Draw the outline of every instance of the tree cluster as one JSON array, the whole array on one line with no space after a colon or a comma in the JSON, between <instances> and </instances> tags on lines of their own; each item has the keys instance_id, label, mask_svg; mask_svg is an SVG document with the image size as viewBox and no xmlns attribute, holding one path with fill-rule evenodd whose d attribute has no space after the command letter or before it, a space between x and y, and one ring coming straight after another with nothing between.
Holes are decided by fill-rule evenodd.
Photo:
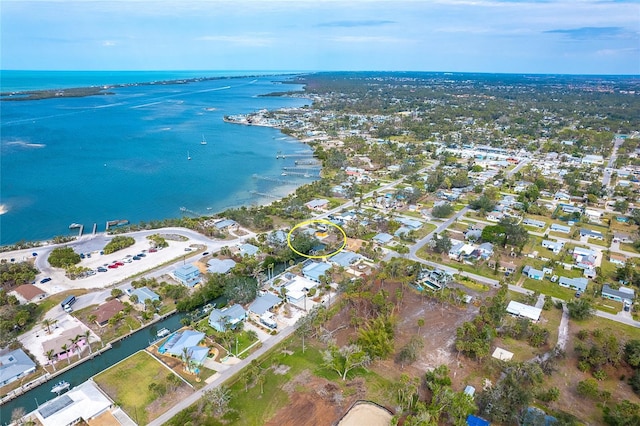
<instances>
[{"instance_id":1,"label":"tree cluster","mask_svg":"<svg viewBox=\"0 0 640 426\"><path fill-rule=\"evenodd\" d=\"M51 266L63 268L80 263L81 259L80 255L74 251L71 247L66 246L64 247L58 247L53 249L49 255L48 260Z\"/></svg>"},{"instance_id":2,"label":"tree cluster","mask_svg":"<svg viewBox=\"0 0 640 426\"><path fill-rule=\"evenodd\" d=\"M103 250L105 254L110 254L123 249L135 245L135 239L131 237L125 236L115 236L110 242L106 244Z\"/></svg>"}]
</instances>

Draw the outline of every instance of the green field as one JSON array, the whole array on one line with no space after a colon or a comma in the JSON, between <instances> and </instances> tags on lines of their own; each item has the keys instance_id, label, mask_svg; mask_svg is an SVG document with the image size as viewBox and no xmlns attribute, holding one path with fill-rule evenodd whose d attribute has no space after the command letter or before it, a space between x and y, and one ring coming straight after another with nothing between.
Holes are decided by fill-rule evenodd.
<instances>
[{"instance_id":1,"label":"green field","mask_svg":"<svg viewBox=\"0 0 640 426\"><path fill-rule=\"evenodd\" d=\"M149 420L146 408L156 397L149 389L150 383L161 384L167 382L167 376L172 373L164 366L145 351L140 351L94 377L94 382L114 400L116 404L122 407L129 416L139 424L146 424Z\"/></svg>"},{"instance_id":2,"label":"green field","mask_svg":"<svg viewBox=\"0 0 640 426\"><path fill-rule=\"evenodd\" d=\"M568 301L571 300L575 297L575 291L560 286L556 283L553 283L547 280L540 281L532 279L527 278L524 282L523 287L530 290L534 291L560 299Z\"/></svg>"}]
</instances>

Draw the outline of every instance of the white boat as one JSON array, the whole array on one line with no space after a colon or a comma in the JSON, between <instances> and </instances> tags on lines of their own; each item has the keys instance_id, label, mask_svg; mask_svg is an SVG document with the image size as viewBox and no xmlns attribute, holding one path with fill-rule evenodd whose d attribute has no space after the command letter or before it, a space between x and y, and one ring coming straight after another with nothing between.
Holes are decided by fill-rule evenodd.
<instances>
[{"instance_id":1,"label":"white boat","mask_svg":"<svg viewBox=\"0 0 640 426\"><path fill-rule=\"evenodd\" d=\"M55 393L59 393L69 388L70 386L71 385L67 382L65 381L61 381L52 387L51 392Z\"/></svg>"},{"instance_id":2,"label":"white boat","mask_svg":"<svg viewBox=\"0 0 640 426\"><path fill-rule=\"evenodd\" d=\"M189 152L188 150L187 160L191 160L191 157Z\"/></svg>"},{"instance_id":3,"label":"white boat","mask_svg":"<svg viewBox=\"0 0 640 426\"><path fill-rule=\"evenodd\" d=\"M170 334L170 330L169 330L166 328L161 328L157 333L157 337L162 338L160 337L168 336L166 335Z\"/></svg>"},{"instance_id":4,"label":"white boat","mask_svg":"<svg viewBox=\"0 0 640 426\"><path fill-rule=\"evenodd\" d=\"M207 145L207 142L203 134L202 136L202 141L199 143L202 145Z\"/></svg>"}]
</instances>

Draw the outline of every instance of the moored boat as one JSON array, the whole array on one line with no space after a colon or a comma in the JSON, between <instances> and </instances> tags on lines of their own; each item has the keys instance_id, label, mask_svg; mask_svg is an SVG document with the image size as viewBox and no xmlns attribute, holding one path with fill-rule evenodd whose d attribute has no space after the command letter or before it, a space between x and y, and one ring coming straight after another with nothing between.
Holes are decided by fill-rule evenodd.
<instances>
[{"instance_id":1,"label":"moored boat","mask_svg":"<svg viewBox=\"0 0 640 426\"><path fill-rule=\"evenodd\" d=\"M63 380L63 381L58 382L57 384L52 387L51 392L55 393L59 393L63 391L68 389L70 386L69 382Z\"/></svg>"}]
</instances>

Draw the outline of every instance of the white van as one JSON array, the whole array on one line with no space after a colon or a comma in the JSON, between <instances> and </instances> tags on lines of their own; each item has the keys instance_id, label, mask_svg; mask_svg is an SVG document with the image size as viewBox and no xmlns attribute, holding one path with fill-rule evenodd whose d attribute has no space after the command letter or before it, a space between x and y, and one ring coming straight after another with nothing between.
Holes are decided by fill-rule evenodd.
<instances>
[{"instance_id":1,"label":"white van","mask_svg":"<svg viewBox=\"0 0 640 426\"><path fill-rule=\"evenodd\" d=\"M277 322L273 319L271 315L269 315L265 314L260 317L260 322L266 326L272 329L276 329L277 327Z\"/></svg>"}]
</instances>

